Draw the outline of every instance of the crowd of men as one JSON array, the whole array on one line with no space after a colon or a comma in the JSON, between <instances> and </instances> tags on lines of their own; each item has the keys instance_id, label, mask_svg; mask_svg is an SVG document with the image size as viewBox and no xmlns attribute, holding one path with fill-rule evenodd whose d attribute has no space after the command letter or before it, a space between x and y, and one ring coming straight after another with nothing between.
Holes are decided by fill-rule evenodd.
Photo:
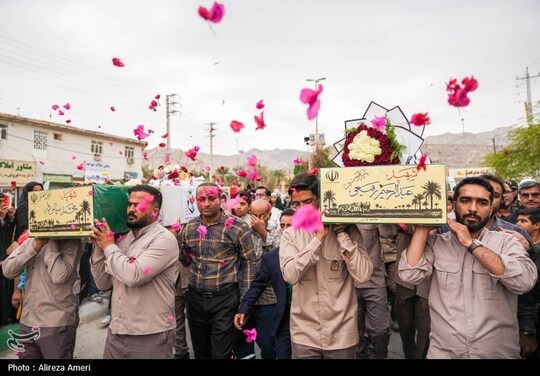
<instances>
[{"instance_id":1,"label":"crowd of men","mask_svg":"<svg viewBox=\"0 0 540 376\"><path fill-rule=\"evenodd\" d=\"M294 177L288 189L290 207L279 209L271 192L264 186L238 192L229 202L222 203L220 186L209 182L201 183L196 190L197 207L201 215L180 227L164 228L159 222L162 200L160 190L147 184L130 187L126 222L131 231L122 235L112 233L106 218L96 219L89 236L94 247L89 266L98 289L111 292L111 316L103 356L107 359L147 358L156 359L189 358L185 321L190 330L192 349L196 359L247 359L255 357L254 342L260 347L262 359L386 359L391 329L399 331L406 359L445 358L538 358L537 332L540 291L538 276L540 241L540 181L505 181L494 175L464 178L448 195L449 221L442 227L400 224L325 225L313 232L291 226L296 209L309 205L319 210L320 197L318 176L306 173ZM21 346L18 354L21 359L73 359L78 321L78 265L85 247L84 239L47 239L23 238L2 262L2 274L12 280L26 270L26 283L20 320ZM0 213L3 228L15 220L15 210L3 207Z\"/></svg>"}]
</instances>

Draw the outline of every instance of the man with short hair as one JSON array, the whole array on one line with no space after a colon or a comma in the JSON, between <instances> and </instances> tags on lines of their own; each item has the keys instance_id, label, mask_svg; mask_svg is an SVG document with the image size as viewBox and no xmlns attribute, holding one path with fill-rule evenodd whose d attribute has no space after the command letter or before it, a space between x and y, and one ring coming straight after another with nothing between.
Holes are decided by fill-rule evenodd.
<instances>
[{"instance_id":1,"label":"man with short hair","mask_svg":"<svg viewBox=\"0 0 540 376\"><path fill-rule=\"evenodd\" d=\"M494 187L483 178L470 177L464 179L457 185L454 196L456 221L448 220L450 231L443 234L430 233L431 227L417 225L409 246L404 252L399 265L399 275L405 282L416 284L431 276L429 300L431 323L430 345L427 358L519 358L519 336L517 314L517 296L531 290L537 279L537 268L515 236L502 232L490 231L485 228L493 210Z\"/></svg>"},{"instance_id":2,"label":"man with short hair","mask_svg":"<svg viewBox=\"0 0 540 376\"><path fill-rule=\"evenodd\" d=\"M365 283L370 279L373 270L373 266L365 249L360 234L356 231L358 241L353 241L349 235L349 230L355 231L357 226L327 225L314 233L292 228L286 229L282 235L280 249L280 265L285 281L293 285L290 325L291 333L292 359L354 359L358 342L357 305L354 282ZM293 208L297 209L305 205L311 205L314 209L319 209L319 182L316 176L306 173L294 177L289 188Z\"/></svg>"},{"instance_id":3,"label":"man with short hair","mask_svg":"<svg viewBox=\"0 0 540 376\"><path fill-rule=\"evenodd\" d=\"M171 359L176 326L175 311L175 285L179 272L179 255L178 244L174 235L158 223L158 219L162 203L162 194L157 188L147 185L136 185L129 189L126 224L132 230L117 242L104 217L101 223L96 219L90 236L96 247L92 255L91 270L98 288L105 291L113 288L111 296L112 320L109 326L103 357L107 359L143 358L150 359Z\"/></svg>"},{"instance_id":4,"label":"man with short hair","mask_svg":"<svg viewBox=\"0 0 540 376\"><path fill-rule=\"evenodd\" d=\"M524 208L540 208L540 182L532 180L524 180L519 185L519 197L521 204Z\"/></svg>"},{"instance_id":5,"label":"man with short hair","mask_svg":"<svg viewBox=\"0 0 540 376\"><path fill-rule=\"evenodd\" d=\"M191 272L187 297L187 313L195 359L229 359L233 354L233 344L234 332L233 319L239 305L241 295L245 294L254 278L256 261L250 229L245 222L223 213L220 207L220 188L214 183L204 182L197 187L196 196L200 216L193 219L181 229L178 240L181 251L191 262Z\"/></svg>"}]
</instances>

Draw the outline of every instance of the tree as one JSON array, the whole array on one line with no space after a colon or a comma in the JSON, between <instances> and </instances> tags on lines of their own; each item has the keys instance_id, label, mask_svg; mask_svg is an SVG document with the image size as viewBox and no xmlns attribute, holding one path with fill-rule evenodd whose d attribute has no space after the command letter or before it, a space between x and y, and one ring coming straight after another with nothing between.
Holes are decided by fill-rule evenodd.
<instances>
[{"instance_id":1,"label":"tree","mask_svg":"<svg viewBox=\"0 0 540 376\"><path fill-rule=\"evenodd\" d=\"M89 202L85 200L83 200L81 204L81 208L84 221L84 223L87 223L87 214L90 215L91 215L92 212L91 207Z\"/></svg>"},{"instance_id":2,"label":"tree","mask_svg":"<svg viewBox=\"0 0 540 376\"><path fill-rule=\"evenodd\" d=\"M331 190L327 190L329 191L324 192L323 199L323 203L328 201L328 205L324 205L326 210L327 206L330 209L335 202L335 193Z\"/></svg>"},{"instance_id":3,"label":"tree","mask_svg":"<svg viewBox=\"0 0 540 376\"><path fill-rule=\"evenodd\" d=\"M538 179L540 172L539 166L540 156L540 122L529 126L518 128L509 132L509 144L499 152L489 154L483 158L482 164L493 168L498 176L508 179L521 179L527 177Z\"/></svg>"}]
</instances>

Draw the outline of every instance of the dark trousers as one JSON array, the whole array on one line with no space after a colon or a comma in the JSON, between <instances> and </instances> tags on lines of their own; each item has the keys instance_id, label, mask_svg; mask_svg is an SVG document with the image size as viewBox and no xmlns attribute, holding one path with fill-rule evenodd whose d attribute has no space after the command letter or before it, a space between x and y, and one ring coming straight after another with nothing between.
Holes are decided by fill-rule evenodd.
<instances>
[{"instance_id":1,"label":"dark trousers","mask_svg":"<svg viewBox=\"0 0 540 376\"><path fill-rule=\"evenodd\" d=\"M39 327L39 338L21 342L24 347L19 353L19 359L73 359L76 340L76 333L78 325L78 320L77 323L60 327ZM34 332L33 328L20 323L20 334L22 335Z\"/></svg>"},{"instance_id":2,"label":"dark trousers","mask_svg":"<svg viewBox=\"0 0 540 376\"><path fill-rule=\"evenodd\" d=\"M290 325L290 305L286 305L283 315L282 319L275 335L275 343L276 355L277 359L291 359L291 348Z\"/></svg>"},{"instance_id":3,"label":"dark trousers","mask_svg":"<svg viewBox=\"0 0 540 376\"><path fill-rule=\"evenodd\" d=\"M366 359L370 357L370 349L369 342L371 342L373 356L377 359L385 359L387 356L390 337L390 320L388 308L388 299L385 286L377 288L356 288L356 292L358 303L358 327L359 339L357 357L361 359Z\"/></svg>"},{"instance_id":4,"label":"dark trousers","mask_svg":"<svg viewBox=\"0 0 540 376\"><path fill-rule=\"evenodd\" d=\"M396 287L396 316L399 326L399 332L401 337L404 355L406 359L425 359L429 346L430 319L428 303L428 300L417 295L415 291L402 286L398 284Z\"/></svg>"},{"instance_id":5,"label":"dark trousers","mask_svg":"<svg viewBox=\"0 0 540 376\"><path fill-rule=\"evenodd\" d=\"M261 359L276 359L276 350L274 330L275 304L270 304L268 305L254 305L250 313L248 321L244 327L244 329L251 329L256 328L257 332L256 342L261 350ZM234 349L235 357L240 359L255 354L254 342L246 343L246 336L243 332L236 330Z\"/></svg>"},{"instance_id":6,"label":"dark trousers","mask_svg":"<svg viewBox=\"0 0 540 376\"><path fill-rule=\"evenodd\" d=\"M240 296L238 287L221 294L210 294L204 295L190 286L188 290L186 302L188 321L194 353L196 359L229 359L232 355L234 332L233 320L239 306Z\"/></svg>"}]
</instances>

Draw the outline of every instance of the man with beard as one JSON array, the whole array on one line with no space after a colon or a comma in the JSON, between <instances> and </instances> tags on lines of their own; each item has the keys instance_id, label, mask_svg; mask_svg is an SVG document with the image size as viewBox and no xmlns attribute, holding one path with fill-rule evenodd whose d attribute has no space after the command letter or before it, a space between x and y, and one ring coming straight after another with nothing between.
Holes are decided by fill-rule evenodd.
<instances>
[{"instance_id":1,"label":"man with beard","mask_svg":"<svg viewBox=\"0 0 540 376\"><path fill-rule=\"evenodd\" d=\"M493 203L494 190L491 184L483 178L471 177L463 180L457 185L454 195L456 221L449 220L450 231L443 234L430 234L430 227L417 225L409 246L404 252L399 265L399 275L404 281L415 285L431 275L429 302L431 322L430 345L427 358L519 358L519 336L517 316L517 295L530 291L537 279L536 266L516 237L505 232L488 231L485 227L494 210Z\"/></svg>"},{"instance_id":2,"label":"man with beard","mask_svg":"<svg viewBox=\"0 0 540 376\"><path fill-rule=\"evenodd\" d=\"M97 286L101 290L108 290L112 288L112 320L109 327L103 357L107 359L122 358L171 359L175 335L175 285L179 272L179 250L177 240L173 234L157 222L162 202L161 192L154 187L147 185L136 185L128 190L127 225L132 230L117 242L104 217L100 223L97 219L90 235L95 247L92 257L91 270Z\"/></svg>"}]
</instances>

